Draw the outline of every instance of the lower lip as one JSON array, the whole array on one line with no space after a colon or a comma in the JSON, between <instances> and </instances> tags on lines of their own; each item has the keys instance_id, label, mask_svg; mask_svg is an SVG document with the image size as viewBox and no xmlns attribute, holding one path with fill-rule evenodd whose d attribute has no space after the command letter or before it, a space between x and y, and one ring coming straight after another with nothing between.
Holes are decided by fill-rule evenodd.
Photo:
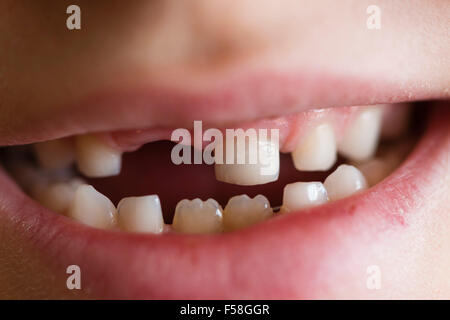
<instances>
[{"instance_id":1,"label":"lower lip","mask_svg":"<svg viewBox=\"0 0 450 320\"><path fill-rule=\"evenodd\" d=\"M42 260L56 274L61 274L61 286L65 286L65 269L73 264L80 266L82 274L82 285L93 297L110 298L194 299L285 298L319 298L336 295L347 288L356 295L366 288L366 270L368 265L383 264L383 252L391 241L390 250L395 253L399 245L396 237L408 234L412 222L418 214L418 207L426 205L423 200L434 191L435 182L441 179L439 165L448 155L450 140L448 130L450 109L443 107L435 109L429 128L411 156L393 175L373 188L361 194L300 213L281 216L267 222L239 232L208 236L172 235L155 236L125 233L92 229L55 214L38 205L20 191L16 185L2 172L0 176L0 206L5 209L0 214L6 218L6 227L23 236L24 241L39 253Z\"/></svg>"}]
</instances>

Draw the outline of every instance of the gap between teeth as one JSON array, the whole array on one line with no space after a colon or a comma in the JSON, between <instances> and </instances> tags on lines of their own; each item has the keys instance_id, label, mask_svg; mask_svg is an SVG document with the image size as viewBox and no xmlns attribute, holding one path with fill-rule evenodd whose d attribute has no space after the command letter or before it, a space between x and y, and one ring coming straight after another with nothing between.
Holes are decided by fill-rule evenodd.
<instances>
[{"instance_id":1,"label":"gap between teeth","mask_svg":"<svg viewBox=\"0 0 450 320\"><path fill-rule=\"evenodd\" d=\"M47 185L34 195L35 199L51 209L89 226L104 229L120 229L125 231L158 234L171 230L181 233L200 234L210 234L238 230L264 221L276 215L267 198L261 194L251 198L246 195L240 195L230 198L224 209L214 199L202 200L197 198L193 200L184 199L179 202L176 207L172 225L168 226L164 222L160 201L157 195L123 198L116 208L111 201L92 186L76 180L65 183L61 182ZM286 185L284 189L283 202L279 214L283 214L320 205L332 200L337 200L358 193L367 188L367 183L362 173L355 167L348 165L342 165L326 179L324 184L317 182L299 182Z\"/></svg>"}]
</instances>

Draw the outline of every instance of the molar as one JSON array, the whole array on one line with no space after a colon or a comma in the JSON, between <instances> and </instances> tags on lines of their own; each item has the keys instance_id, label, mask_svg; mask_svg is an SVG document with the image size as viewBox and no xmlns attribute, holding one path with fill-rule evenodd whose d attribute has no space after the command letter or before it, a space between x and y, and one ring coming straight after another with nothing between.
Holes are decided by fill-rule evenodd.
<instances>
[{"instance_id":1,"label":"molar","mask_svg":"<svg viewBox=\"0 0 450 320\"><path fill-rule=\"evenodd\" d=\"M74 197L76 189L79 183L81 183L76 180L67 182L54 182L46 184L42 184L34 187L33 198L47 208L55 212L65 215Z\"/></svg>"},{"instance_id":2,"label":"molar","mask_svg":"<svg viewBox=\"0 0 450 320\"><path fill-rule=\"evenodd\" d=\"M373 158L368 161L363 163L358 163L354 165L361 171L361 172L365 177L369 186L373 186L380 182L388 176L395 168L392 164L385 160L378 158Z\"/></svg>"},{"instance_id":3,"label":"molar","mask_svg":"<svg viewBox=\"0 0 450 320\"><path fill-rule=\"evenodd\" d=\"M39 164L42 168L49 169L60 169L72 165L75 160L75 152L74 148L73 141L68 138L63 138L54 140L37 143L32 145L33 150Z\"/></svg>"}]
</instances>

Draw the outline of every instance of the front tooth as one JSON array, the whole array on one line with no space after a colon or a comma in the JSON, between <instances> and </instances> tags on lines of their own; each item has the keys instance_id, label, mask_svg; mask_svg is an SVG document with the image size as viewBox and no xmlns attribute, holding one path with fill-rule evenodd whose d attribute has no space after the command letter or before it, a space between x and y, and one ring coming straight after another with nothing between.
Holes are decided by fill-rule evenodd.
<instances>
[{"instance_id":1,"label":"front tooth","mask_svg":"<svg viewBox=\"0 0 450 320\"><path fill-rule=\"evenodd\" d=\"M246 195L239 195L231 198L228 202L223 213L223 219L224 229L227 231L231 231L247 227L265 220L269 218L273 215L273 211L267 198L262 195L258 195L252 199Z\"/></svg>"},{"instance_id":2,"label":"front tooth","mask_svg":"<svg viewBox=\"0 0 450 320\"><path fill-rule=\"evenodd\" d=\"M292 153L293 162L297 170L304 171L327 171L336 163L337 151L336 142L333 129L330 124L323 124L314 128L311 132L305 139Z\"/></svg>"},{"instance_id":3,"label":"front tooth","mask_svg":"<svg viewBox=\"0 0 450 320\"><path fill-rule=\"evenodd\" d=\"M366 180L364 176L356 167L349 165L341 165L331 174L325 179L324 185L327 191L330 200L336 200L344 198L350 196L367 188L367 184Z\"/></svg>"},{"instance_id":4,"label":"front tooth","mask_svg":"<svg viewBox=\"0 0 450 320\"><path fill-rule=\"evenodd\" d=\"M214 199L208 199L207 201L203 201L197 198L198 199L190 200L184 199L179 202L176 207L172 226L175 231L184 233L199 234L218 233L223 230L222 217L222 208Z\"/></svg>"},{"instance_id":5,"label":"front tooth","mask_svg":"<svg viewBox=\"0 0 450 320\"><path fill-rule=\"evenodd\" d=\"M159 234L163 232L164 228L164 222L159 197L156 195L148 195L150 196L132 197L123 198L118 205L118 222L120 227L125 230L135 232L142 232Z\"/></svg>"},{"instance_id":6,"label":"front tooth","mask_svg":"<svg viewBox=\"0 0 450 320\"><path fill-rule=\"evenodd\" d=\"M74 162L75 158L75 153L73 143L71 140L63 138L44 142L37 143L33 145L33 149L39 164L42 168L49 169L59 169L70 166Z\"/></svg>"},{"instance_id":7,"label":"front tooth","mask_svg":"<svg viewBox=\"0 0 450 320\"><path fill-rule=\"evenodd\" d=\"M341 154L351 160L356 161L363 161L373 156L376 150L380 133L382 122L382 109L379 107L369 107L361 111L356 117L347 129L342 139L338 144L338 149Z\"/></svg>"},{"instance_id":8,"label":"front tooth","mask_svg":"<svg viewBox=\"0 0 450 320\"><path fill-rule=\"evenodd\" d=\"M72 181L68 182L57 182L51 183L44 185L34 187L33 197L40 203L47 208L51 210L62 214L66 213L74 197L76 188L75 185L78 182Z\"/></svg>"},{"instance_id":9,"label":"front tooth","mask_svg":"<svg viewBox=\"0 0 450 320\"><path fill-rule=\"evenodd\" d=\"M315 206L320 205L327 202L328 198L327 191L324 186L321 182L296 182L285 186L283 194L283 204L281 208L281 212L286 213L292 211L303 209Z\"/></svg>"},{"instance_id":10,"label":"front tooth","mask_svg":"<svg viewBox=\"0 0 450 320\"><path fill-rule=\"evenodd\" d=\"M90 185L83 184L77 188L73 199L68 211L68 216L84 224L94 227L104 229L113 228L116 224L116 216L117 214L116 209L112 202L105 196L97 191Z\"/></svg>"},{"instance_id":11,"label":"front tooth","mask_svg":"<svg viewBox=\"0 0 450 320\"><path fill-rule=\"evenodd\" d=\"M105 177L119 174L121 169L121 159L122 155L121 152L107 145L96 137L91 135L76 136L76 157L78 169L85 175L89 177Z\"/></svg>"},{"instance_id":12,"label":"front tooth","mask_svg":"<svg viewBox=\"0 0 450 320\"><path fill-rule=\"evenodd\" d=\"M224 182L239 185L255 185L264 184L278 180L279 172L279 148L278 141L274 141L270 139L257 138L255 147L249 148L250 143L247 143L245 147L245 154L240 154L239 156L246 160L244 164L239 164L237 158L238 156L235 148L234 156L234 160L233 164L227 164L225 160L220 165L216 158L215 171L216 180ZM228 152L232 152L228 146L225 146L224 151L224 160ZM253 157L258 160L252 165L249 160Z\"/></svg>"}]
</instances>

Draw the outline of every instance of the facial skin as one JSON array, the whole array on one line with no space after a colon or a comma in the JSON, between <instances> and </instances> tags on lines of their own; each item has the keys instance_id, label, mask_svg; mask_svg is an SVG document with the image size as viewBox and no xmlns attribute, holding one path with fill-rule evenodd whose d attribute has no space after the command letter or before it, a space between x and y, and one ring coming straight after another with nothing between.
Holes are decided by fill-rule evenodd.
<instances>
[{"instance_id":1,"label":"facial skin","mask_svg":"<svg viewBox=\"0 0 450 320\"><path fill-rule=\"evenodd\" d=\"M368 30L366 8L375 1L304 1L249 0L232 2L224 0L176 1L131 1L126 4L122 1L77 1L82 13L82 30L69 32L66 27L66 8L74 1L23 1L3 0L0 4L0 123L0 145L21 144L82 133L89 129L83 124L64 117L64 111L69 110L73 119L85 110L73 101L81 101L91 93L146 85L159 88L182 88L186 90L206 90L218 86L231 75L248 72L283 71L336 74L390 84L400 92L401 100L449 99L450 44L448 38L450 6L447 0L376 1L381 10L381 30ZM448 234L450 201L445 195L450 193L448 158L444 164L445 177L436 188L439 192L416 213L416 217L434 217L426 223L418 223L406 236L394 237L393 243L381 243L376 250L382 251L384 247L396 248L393 252L409 252L412 238L421 234L424 238L422 246L403 257L391 257L385 268L399 269L400 264L394 261L401 258L414 266L414 270L391 280L405 291L383 297L412 298L421 297L450 298L450 284L445 270L450 270L450 239ZM0 297L63 297L74 294L55 284L58 275L41 261L38 254L16 234L11 231L0 206ZM325 291L317 294L332 298L365 296L365 292L347 293L344 285L342 291ZM115 113L118 118L128 112L124 106ZM438 290L429 283L439 283ZM49 126L50 130L35 130ZM154 120L155 125L164 118Z\"/></svg>"}]
</instances>

